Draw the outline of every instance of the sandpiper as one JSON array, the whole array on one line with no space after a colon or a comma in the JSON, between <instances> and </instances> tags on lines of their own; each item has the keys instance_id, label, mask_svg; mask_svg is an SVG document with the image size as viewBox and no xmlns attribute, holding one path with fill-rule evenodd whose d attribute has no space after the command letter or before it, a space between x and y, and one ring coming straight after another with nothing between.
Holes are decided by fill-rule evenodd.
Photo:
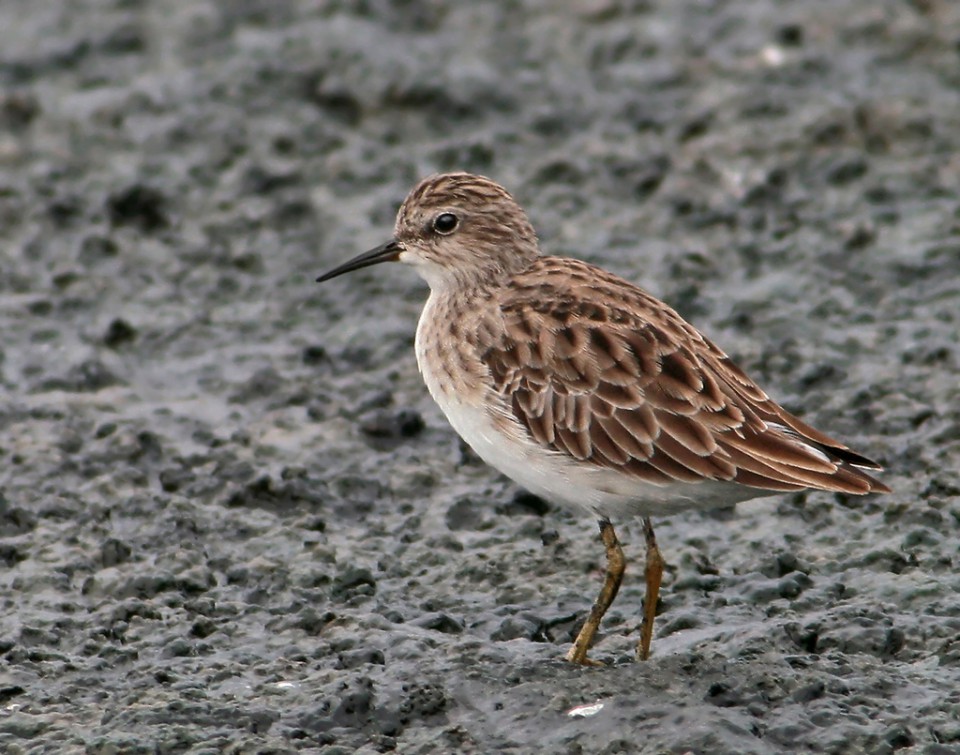
<instances>
[{"instance_id":1,"label":"sandpiper","mask_svg":"<svg viewBox=\"0 0 960 755\"><path fill-rule=\"evenodd\" d=\"M890 490L863 470L882 467L785 411L720 350L669 306L624 279L579 260L544 255L525 212L505 189L488 178L466 173L449 173L425 178L408 195L399 210L392 239L322 275L318 282L389 260L411 264L429 284L430 293L417 327L415 346L418 365L430 393L458 433L482 459L534 493L561 505L579 507L597 517L607 559L605 579L598 597L565 659L591 665L587 654L603 616L617 595L626 562L611 520L641 516L646 542L646 595L637 656L648 658L663 566L650 517L721 506L781 492L814 489L859 495Z\"/></svg>"}]
</instances>

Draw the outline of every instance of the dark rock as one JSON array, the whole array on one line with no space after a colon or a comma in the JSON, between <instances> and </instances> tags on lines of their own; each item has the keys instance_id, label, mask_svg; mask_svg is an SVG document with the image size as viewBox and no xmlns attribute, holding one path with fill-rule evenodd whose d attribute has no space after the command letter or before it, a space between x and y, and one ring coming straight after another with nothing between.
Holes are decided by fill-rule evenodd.
<instances>
[{"instance_id":1,"label":"dark rock","mask_svg":"<svg viewBox=\"0 0 960 755\"><path fill-rule=\"evenodd\" d=\"M437 612L424 615L419 617L411 622L413 625L445 634L459 634L463 632L464 627L462 623L446 614Z\"/></svg>"},{"instance_id":2,"label":"dark rock","mask_svg":"<svg viewBox=\"0 0 960 755\"><path fill-rule=\"evenodd\" d=\"M385 660L383 652L378 649L363 649L359 650L343 653L338 656L338 667L345 669L353 669L368 665L377 665L381 666L385 665Z\"/></svg>"},{"instance_id":3,"label":"dark rock","mask_svg":"<svg viewBox=\"0 0 960 755\"><path fill-rule=\"evenodd\" d=\"M136 340L138 333L137 329L132 326L125 320L119 318L113 320L108 327L103 338L104 344L110 348L115 349L119 348Z\"/></svg>"},{"instance_id":4,"label":"dark rock","mask_svg":"<svg viewBox=\"0 0 960 755\"><path fill-rule=\"evenodd\" d=\"M101 562L104 567L109 567L124 563L130 560L133 551L131 547L126 543L114 538L109 538L101 545Z\"/></svg>"},{"instance_id":5,"label":"dark rock","mask_svg":"<svg viewBox=\"0 0 960 755\"><path fill-rule=\"evenodd\" d=\"M135 184L110 196L107 202L107 211L114 226L134 226L144 233L154 233L168 227L170 223L167 206L167 199L163 192L155 188L140 184Z\"/></svg>"},{"instance_id":6,"label":"dark rock","mask_svg":"<svg viewBox=\"0 0 960 755\"><path fill-rule=\"evenodd\" d=\"M368 569L354 567L349 567L335 577L331 589L331 598L342 601L357 595L372 595L376 592L377 581Z\"/></svg>"},{"instance_id":7,"label":"dark rock","mask_svg":"<svg viewBox=\"0 0 960 755\"><path fill-rule=\"evenodd\" d=\"M417 436L425 427L422 416L417 411L410 409L401 409L397 411L377 411L361 421L360 428L363 433L372 438L381 439L407 439Z\"/></svg>"},{"instance_id":8,"label":"dark rock","mask_svg":"<svg viewBox=\"0 0 960 755\"><path fill-rule=\"evenodd\" d=\"M543 499L523 489L517 489L509 503L502 505L498 505L496 509L497 513L511 516L520 515L532 515L541 517L546 515L550 510L550 504Z\"/></svg>"}]
</instances>

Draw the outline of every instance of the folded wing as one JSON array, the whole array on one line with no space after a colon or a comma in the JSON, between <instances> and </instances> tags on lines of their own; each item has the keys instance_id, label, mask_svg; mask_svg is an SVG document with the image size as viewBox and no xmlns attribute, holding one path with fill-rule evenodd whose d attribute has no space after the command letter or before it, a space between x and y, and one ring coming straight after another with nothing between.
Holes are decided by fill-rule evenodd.
<instances>
[{"instance_id":1,"label":"folded wing","mask_svg":"<svg viewBox=\"0 0 960 755\"><path fill-rule=\"evenodd\" d=\"M857 494L888 491L885 485L861 470L881 467L794 417L773 401L716 347L666 305L620 279L583 263L583 286L555 280L546 257L540 269L535 268L500 308L501 334L480 356L514 415L535 441L581 462L616 469L650 483L729 481L767 490L786 491L813 488ZM569 278L571 260L564 260L563 274Z\"/></svg>"}]
</instances>

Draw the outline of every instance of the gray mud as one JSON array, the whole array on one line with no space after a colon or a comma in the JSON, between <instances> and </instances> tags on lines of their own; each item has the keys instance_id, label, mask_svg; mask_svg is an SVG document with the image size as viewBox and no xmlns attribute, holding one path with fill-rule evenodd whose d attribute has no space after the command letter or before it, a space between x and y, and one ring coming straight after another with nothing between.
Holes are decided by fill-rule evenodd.
<instances>
[{"instance_id":1,"label":"gray mud","mask_svg":"<svg viewBox=\"0 0 960 755\"><path fill-rule=\"evenodd\" d=\"M0 750L11 753L549 752L586 753L960 752L960 4L944 0L500 3L87 0L62 4L7 0L0 4L0 589ZM593 652L607 668L574 668L559 660L598 589L603 557L593 521L529 497L466 453L421 386L411 346L425 287L409 268L378 267L318 287L316 274L388 237L397 203L422 174L456 167L495 176L527 207L548 249L606 265L667 299L714 338L792 410L886 464L893 495L862 500L816 493L767 499L713 514L684 513L657 525L668 566L652 660L632 662L642 599L642 534L636 523L622 525L631 571ZM592 716L569 712L599 702Z\"/></svg>"}]
</instances>

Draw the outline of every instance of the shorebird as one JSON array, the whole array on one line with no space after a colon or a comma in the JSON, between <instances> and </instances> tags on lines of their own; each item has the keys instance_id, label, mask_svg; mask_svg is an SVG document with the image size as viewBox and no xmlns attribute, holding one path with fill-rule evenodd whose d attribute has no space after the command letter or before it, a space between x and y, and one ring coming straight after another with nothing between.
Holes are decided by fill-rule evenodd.
<instances>
[{"instance_id":1,"label":"shorebird","mask_svg":"<svg viewBox=\"0 0 960 755\"><path fill-rule=\"evenodd\" d=\"M641 516L646 543L646 595L637 656L648 658L664 564L650 517L724 506L781 492L811 489L858 495L890 491L866 471L882 467L797 418L777 404L722 351L668 305L620 277L576 259L544 255L525 212L504 188L487 178L462 172L429 176L412 189L399 209L392 239L317 278L321 283L347 272L390 261L410 264L431 288L416 331L415 354L427 388L456 431L482 459L535 494L561 505L581 508L597 517L608 563L601 591L565 659L591 665L587 654L603 616L619 590L626 563L612 520Z\"/></svg>"}]
</instances>

